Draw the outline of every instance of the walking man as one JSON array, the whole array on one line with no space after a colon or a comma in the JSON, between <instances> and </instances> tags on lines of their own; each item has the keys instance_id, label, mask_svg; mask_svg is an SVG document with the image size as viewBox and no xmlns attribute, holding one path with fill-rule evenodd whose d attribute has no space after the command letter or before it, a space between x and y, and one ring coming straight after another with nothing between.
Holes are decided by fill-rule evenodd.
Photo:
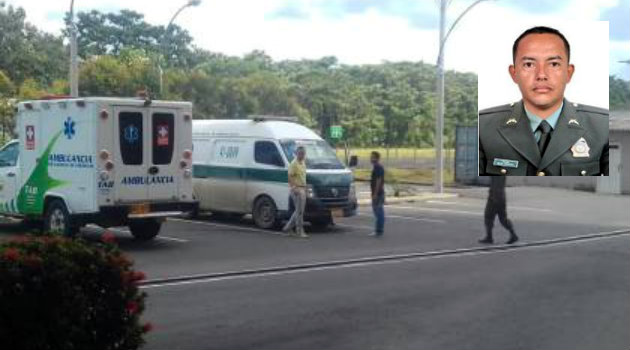
<instances>
[{"instance_id":1,"label":"walking man","mask_svg":"<svg viewBox=\"0 0 630 350\"><path fill-rule=\"evenodd\" d=\"M490 176L490 182L489 193L485 210L484 215L486 232L486 236L482 239L478 241L483 244L492 244L494 243L492 231L495 218L498 215L500 223L510 232L510 237L506 244L512 244L518 241L519 239L514 230L513 223L507 218L506 199L505 189L506 181L506 176Z\"/></svg>"},{"instance_id":2,"label":"walking man","mask_svg":"<svg viewBox=\"0 0 630 350\"><path fill-rule=\"evenodd\" d=\"M296 155L292 162L290 163L288 171L288 182L290 189L290 196L294 204L294 211L290 219L284 227L283 231L287 232L293 228L298 237L305 238L309 236L305 234L303 227L303 217L306 204L306 166L305 162L306 152L304 146L298 146L296 150Z\"/></svg>"},{"instance_id":3,"label":"walking man","mask_svg":"<svg viewBox=\"0 0 630 350\"><path fill-rule=\"evenodd\" d=\"M384 232L384 227L385 215L384 211L385 195L384 187L385 173L384 167L380 163L380 153L374 150L371 154L371 162L373 166L371 177L371 195L372 207L375 218L375 231L370 236L381 237Z\"/></svg>"}]
</instances>

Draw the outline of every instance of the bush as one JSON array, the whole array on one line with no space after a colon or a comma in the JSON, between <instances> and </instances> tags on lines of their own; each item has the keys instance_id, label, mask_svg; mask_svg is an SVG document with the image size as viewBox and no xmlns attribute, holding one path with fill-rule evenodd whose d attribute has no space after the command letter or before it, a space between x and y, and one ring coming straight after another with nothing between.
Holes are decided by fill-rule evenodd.
<instances>
[{"instance_id":1,"label":"bush","mask_svg":"<svg viewBox=\"0 0 630 350\"><path fill-rule=\"evenodd\" d=\"M140 324L140 315L144 309L145 294L138 289L136 282L144 278L144 273L132 270L132 262L125 257L115 245L110 242L99 244L59 237L27 237L0 244L0 349L57 350L136 349L144 343L142 335L150 329L150 324Z\"/></svg>"}]
</instances>

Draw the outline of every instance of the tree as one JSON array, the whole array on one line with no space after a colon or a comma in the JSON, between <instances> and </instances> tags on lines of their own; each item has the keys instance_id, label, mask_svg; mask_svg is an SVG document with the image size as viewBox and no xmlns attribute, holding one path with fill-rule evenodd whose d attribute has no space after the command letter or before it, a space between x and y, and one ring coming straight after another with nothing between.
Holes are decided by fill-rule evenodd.
<instances>
[{"instance_id":1,"label":"tree","mask_svg":"<svg viewBox=\"0 0 630 350\"><path fill-rule=\"evenodd\" d=\"M165 56L163 62L165 66L182 67L192 67L194 56L191 48L192 38L187 31L174 24L170 26L167 33L165 26L155 26L148 23L144 20L144 15L130 10L122 10L118 13L107 13L94 10L88 12L79 12L77 16L76 25L78 33L78 40L79 54L84 60L92 56L109 55L118 55L127 50L141 50L145 55L153 57L157 55ZM68 35L68 28L63 32ZM70 17L66 17L67 24Z\"/></svg>"},{"instance_id":2,"label":"tree","mask_svg":"<svg viewBox=\"0 0 630 350\"><path fill-rule=\"evenodd\" d=\"M42 32L33 26L25 22L26 14L22 8L15 8L0 2L0 46L2 50L0 57L0 70L4 71L15 84L19 85L27 79L32 78L42 84L49 84L56 79L63 77L67 74L65 51L61 37Z\"/></svg>"}]
</instances>

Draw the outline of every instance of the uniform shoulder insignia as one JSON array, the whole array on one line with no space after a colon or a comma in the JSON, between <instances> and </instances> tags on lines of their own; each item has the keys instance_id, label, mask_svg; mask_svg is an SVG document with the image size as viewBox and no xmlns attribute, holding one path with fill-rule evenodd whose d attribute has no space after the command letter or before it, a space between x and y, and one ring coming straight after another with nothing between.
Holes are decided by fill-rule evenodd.
<instances>
[{"instance_id":1,"label":"uniform shoulder insignia","mask_svg":"<svg viewBox=\"0 0 630 350\"><path fill-rule=\"evenodd\" d=\"M592 114L598 114L608 116L610 112L606 109L593 106L589 106L580 104L576 106L576 111L580 112L584 112Z\"/></svg>"},{"instance_id":2,"label":"uniform shoulder insignia","mask_svg":"<svg viewBox=\"0 0 630 350\"><path fill-rule=\"evenodd\" d=\"M511 111L514 104L513 102L512 104L508 104L489 108L479 111L479 115L491 114L496 113L505 112L509 112Z\"/></svg>"}]
</instances>

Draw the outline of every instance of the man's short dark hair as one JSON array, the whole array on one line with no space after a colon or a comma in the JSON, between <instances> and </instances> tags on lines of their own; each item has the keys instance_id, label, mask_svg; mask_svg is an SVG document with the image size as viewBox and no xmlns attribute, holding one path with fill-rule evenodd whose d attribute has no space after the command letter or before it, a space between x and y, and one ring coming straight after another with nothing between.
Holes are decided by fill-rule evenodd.
<instances>
[{"instance_id":1,"label":"man's short dark hair","mask_svg":"<svg viewBox=\"0 0 630 350\"><path fill-rule=\"evenodd\" d=\"M533 34L551 34L556 35L561 38L564 44L567 55L567 62L571 61L570 60L570 44L566 38L561 32L556 29L544 26L538 26L529 29L523 32L515 41L513 45L513 62L516 63L516 55L519 43L522 39L528 35Z\"/></svg>"},{"instance_id":2,"label":"man's short dark hair","mask_svg":"<svg viewBox=\"0 0 630 350\"><path fill-rule=\"evenodd\" d=\"M373 157L378 160L379 160L381 155L380 154L378 151L372 151L371 153L371 157Z\"/></svg>"}]
</instances>

